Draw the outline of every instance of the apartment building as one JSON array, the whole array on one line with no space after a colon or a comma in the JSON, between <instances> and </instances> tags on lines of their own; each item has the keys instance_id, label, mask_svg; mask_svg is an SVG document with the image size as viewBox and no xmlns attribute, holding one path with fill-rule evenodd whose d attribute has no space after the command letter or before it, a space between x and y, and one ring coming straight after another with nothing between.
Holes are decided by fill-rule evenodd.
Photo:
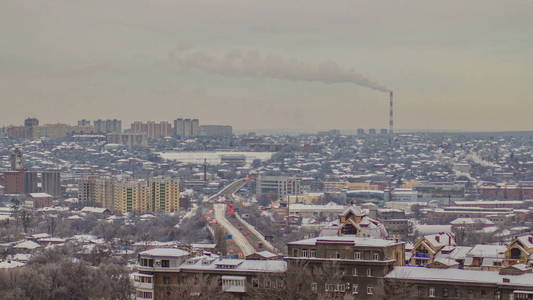
<instances>
[{"instance_id":1,"label":"apartment building","mask_svg":"<svg viewBox=\"0 0 533 300\"><path fill-rule=\"evenodd\" d=\"M233 295L235 299L247 299L260 292L268 293L269 290L279 290L284 288L284 275L287 269L287 262L280 260L252 260L221 258L215 255L193 257L190 252L179 249L164 249L160 248L141 252L138 258L137 272L133 274L137 300L151 299L155 300L164 299L186 299L198 297L205 293Z\"/></svg>"},{"instance_id":2,"label":"apartment building","mask_svg":"<svg viewBox=\"0 0 533 300\"><path fill-rule=\"evenodd\" d=\"M155 212L179 213L179 181L174 179L162 178L153 178L148 180L135 180L119 181L115 183L114 194L114 210L123 213L134 212L138 213Z\"/></svg>"},{"instance_id":3,"label":"apartment building","mask_svg":"<svg viewBox=\"0 0 533 300\"><path fill-rule=\"evenodd\" d=\"M127 146L129 148L140 147L144 147L148 146L148 142L146 134L142 133L109 133L106 137L108 143L115 144L119 144Z\"/></svg>"},{"instance_id":4,"label":"apartment building","mask_svg":"<svg viewBox=\"0 0 533 300\"><path fill-rule=\"evenodd\" d=\"M93 123L94 129L95 127L96 132L103 133L118 133L122 132L122 120L112 119L103 120L99 119L100 120L95 120Z\"/></svg>"},{"instance_id":5,"label":"apartment building","mask_svg":"<svg viewBox=\"0 0 533 300\"><path fill-rule=\"evenodd\" d=\"M393 240L387 240L363 237L352 235L341 235L337 236L326 236L288 243L288 269L305 267L311 272L318 269L320 275L311 276L308 281L309 289L318 296L335 298L344 295L351 295L353 299L382 299L383 294L378 293L382 286L381 279L395 267L404 265L404 243ZM329 270L334 267L334 271Z\"/></svg>"},{"instance_id":6,"label":"apartment building","mask_svg":"<svg viewBox=\"0 0 533 300\"><path fill-rule=\"evenodd\" d=\"M114 201L115 179L111 177L105 176L88 176L80 179L78 183L78 198L80 202L105 208L111 210L115 209Z\"/></svg>"},{"instance_id":7,"label":"apartment building","mask_svg":"<svg viewBox=\"0 0 533 300\"><path fill-rule=\"evenodd\" d=\"M136 121L131 124L131 133L141 133L145 134L149 138L162 138L172 136L172 127L171 123L165 121L157 122L152 121L144 122Z\"/></svg>"},{"instance_id":8,"label":"apartment building","mask_svg":"<svg viewBox=\"0 0 533 300\"><path fill-rule=\"evenodd\" d=\"M175 120L174 121L174 135L177 137L185 138L192 137L196 137L200 135L200 129L199 120L197 119L193 119L185 118L187 119L179 118Z\"/></svg>"}]
</instances>

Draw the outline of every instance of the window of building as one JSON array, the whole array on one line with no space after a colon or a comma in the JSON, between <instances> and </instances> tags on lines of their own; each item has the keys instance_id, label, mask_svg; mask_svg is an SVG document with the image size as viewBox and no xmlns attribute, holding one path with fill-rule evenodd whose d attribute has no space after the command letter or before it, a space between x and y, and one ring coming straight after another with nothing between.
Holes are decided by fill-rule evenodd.
<instances>
[{"instance_id":1,"label":"window of building","mask_svg":"<svg viewBox=\"0 0 533 300\"><path fill-rule=\"evenodd\" d=\"M311 290L313 293L317 293L318 291L318 284L316 282L312 282L311 285Z\"/></svg>"},{"instance_id":2,"label":"window of building","mask_svg":"<svg viewBox=\"0 0 533 300\"><path fill-rule=\"evenodd\" d=\"M327 292L331 292L335 291L336 285L337 284L327 284L329 283L325 284L325 291Z\"/></svg>"},{"instance_id":3,"label":"window of building","mask_svg":"<svg viewBox=\"0 0 533 300\"><path fill-rule=\"evenodd\" d=\"M429 297L435 297L435 289L434 287L430 287L428 291Z\"/></svg>"},{"instance_id":4,"label":"window of building","mask_svg":"<svg viewBox=\"0 0 533 300\"><path fill-rule=\"evenodd\" d=\"M278 280L277 283L277 288L281 290L282 289L284 288L284 282L282 280Z\"/></svg>"},{"instance_id":5,"label":"window of building","mask_svg":"<svg viewBox=\"0 0 533 300\"><path fill-rule=\"evenodd\" d=\"M354 267L352 271L352 276L357 276L357 268Z\"/></svg>"},{"instance_id":6,"label":"window of building","mask_svg":"<svg viewBox=\"0 0 533 300\"><path fill-rule=\"evenodd\" d=\"M370 268L368 268L367 271L367 275L368 277L372 277L373 275L372 269Z\"/></svg>"},{"instance_id":7,"label":"window of building","mask_svg":"<svg viewBox=\"0 0 533 300\"><path fill-rule=\"evenodd\" d=\"M265 279L264 282L264 287L268 289L272 288L271 287L271 283L270 279Z\"/></svg>"},{"instance_id":8,"label":"window of building","mask_svg":"<svg viewBox=\"0 0 533 300\"><path fill-rule=\"evenodd\" d=\"M294 255L294 257L298 257L299 256L299 252L298 249L294 249L293 253Z\"/></svg>"},{"instance_id":9,"label":"window of building","mask_svg":"<svg viewBox=\"0 0 533 300\"><path fill-rule=\"evenodd\" d=\"M357 295L359 292L359 285L357 284L353 284L352 287L352 294Z\"/></svg>"},{"instance_id":10,"label":"window of building","mask_svg":"<svg viewBox=\"0 0 533 300\"><path fill-rule=\"evenodd\" d=\"M444 297L448 297L449 295L449 293L448 288L443 288L442 292L443 296Z\"/></svg>"},{"instance_id":11,"label":"window of building","mask_svg":"<svg viewBox=\"0 0 533 300\"><path fill-rule=\"evenodd\" d=\"M373 260L379 260L379 253L373 253Z\"/></svg>"},{"instance_id":12,"label":"window of building","mask_svg":"<svg viewBox=\"0 0 533 300\"><path fill-rule=\"evenodd\" d=\"M419 297L423 297L425 296L425 292L424 288L419 286L417 289L417 293Z\"/></svg>"},{"instance_id":13,"label":"window of building","mask_svg":"<svg viewBox=\"0 0 533 300\"><path fill-rule=\"evenodd\" d=\"M334 256L338 259L342 258L341 257L341 253L337 252L336 251L336 256Z\"/></svg>"},{"instance_id":14,"label":"window of building","mask_svg":"<svg viewBox=\"0 0 533 300\"><path fill-rule=\"evenodd\" d=\"M372 286L367 286L367 295L374 295L374 287Z\"/></svg>"},{"instance_id":15,"label":"window of building","mask_svg":"<svg viewBox=\"0 0 533 300\"><path fill-rule=\"evenodd\" d=\"M308 257L309 255L308 254L308 250L307 249L303 249L302 252L302 256L304 257Z\"/></svg>"},{"instance_id":16,"label":"window of building","mask_svg":"<svg viewBox=\"0 0 533 300\"><path fill-rule=\"evenodd\" d=\"M455 288L454 297L459 297L457 298L461 297L461 293L462 294L459 288Z\"/></svg>"},{"instance_id":17,"label":"window of building","mask_svg":"<svg viewBox=\"0 0 533 300\"><path fill-rule=\"evenodd\" d=\"M316 257L316 250L310 250L309 253L310 257Z\"/></svg>"},{"instance_id":18,"label":"window of building","mask_svg":"<svg viewBox=\"0 0 533 300\"><path fill-rule=\"evenodd\" d=\"M361 258L361 252L357 251L358 252L354 252L354 259L356 260L360 260Z\"/></svg>"},{"instance_id":19,"label":"window of building","mask_svg":"<svg viewBox=\"0 0 533 300\"><path fill-rule=\"evenodd\" d=\"M167 276L164 276L163 279L163 284L170 284L171 282L171 278Z\"/></svg>"},{"instance_id":20,"label":"window of building","mask_svg":"<svg viewBox=\"0 0 533 300\"><path fill-rule=\"evenodd\" d=\"M471 289L469 289L467 293L468 294L468 298L473 299L474 297L474 291Z\"/></svg>"},{"instance_id":21,"label":"window of building","mask_svg":"<svg viewBox=\"0 0 533 300\"><path fill-rule=\"evenodd\" d=\"M252 279L252 287L257 288L259 287L259 280L257 279Z\"/></svg>"},{"instance_id":22,"label":"window of building","mask_svg":"<svg viewBox=\"0 0 533 300\"><path fill-rule=\"evenodd\" d=\"M136 296L137 294L137 298L146 299L152 299L152 292L137 291Z\"/></svg>"},{"instance_id":23,"label":"window of building","mask_svg":"<svg viewBox=\"0 0 533 300\"><path fill-rule=\"evenodd\" d=\"M170 267L170 263L169 260L161 260L161 267L165 268L169 268Z\"/></svg>"}]
</instances>

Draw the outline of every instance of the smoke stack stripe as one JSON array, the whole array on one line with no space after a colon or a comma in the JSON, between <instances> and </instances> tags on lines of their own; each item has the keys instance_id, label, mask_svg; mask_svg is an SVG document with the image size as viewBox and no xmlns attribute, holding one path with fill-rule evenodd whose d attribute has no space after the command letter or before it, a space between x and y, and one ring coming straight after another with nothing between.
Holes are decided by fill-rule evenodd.
<instances>
[{"instance_id":1,"label":"smoke stack stripe","mask_svg":"<svg viewBox=\"0 0 533 300\"><path fill-rule=\"evenodd\" d=\"M390 95L390 105L389 122L389 134L391 134L392 135L394 131L393 120L393 93L391 90Z\"/></svg>"}]
</instances>

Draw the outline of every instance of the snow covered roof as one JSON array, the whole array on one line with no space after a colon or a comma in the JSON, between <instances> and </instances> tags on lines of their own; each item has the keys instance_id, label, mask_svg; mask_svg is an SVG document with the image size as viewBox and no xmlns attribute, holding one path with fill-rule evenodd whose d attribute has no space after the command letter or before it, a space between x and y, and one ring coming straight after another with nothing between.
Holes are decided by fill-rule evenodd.
<instances>
[{"instance_id":1,"label":"snow covered roof","mask_svg":"<svg viewBox=\"0 0 533 300\"><path fill-rule=\"evenodd\" d=\"M84 212L93 213L99 213L101 214L107 211L110 211L106 208L96 207L85 207L80 211Z\"/></svg>"},{"instance_id":2,"label":"snow covered roof","mask_svg":"<svg viewBox=\"0 0 533 300\"><path fill-rule=\"evenodd\" d=\"M476 245L471 249L467 255L469 257L478 257L489 258L487 257L496 258L504 258L504 254L507 248L506 246L502 245L483 245L479 244L477 245Z\"/></svg>"},{"instance_id":3,"label":"snow covered roof","mask_svg":"<svg viewBox=\"0 0 533 300\"><path fill-rule=\"evenodd\" d=\"M425 235L436 234L442 232L447 232L451 233L452 232L451 227L451 225L433 225L419 224L415 226L415 230L421 235Z\"/></svg>"},{"instance_id":4,"label":"snow covered roof","mask_svg":"<svg viewBox=\"0 0 533 300\"><path fill-rule=\"evenodd\" d=\"M195 270L212 271L219 270L218 266L222 265L226 266L230 265L235 267L231 268L225 268L224 273L254 272L259 273L274 273L285 272L287 269L287 262L280 260L255 260L233 259L216 259L194 258L189 260L180 266L180 270Z\"/></svg>"},{"instance_id":5,"label":"snow covered roof","mask_svg":"<svg viewBox=\"0 0 533 300\"><path fill-rule=\"evenodd\" d=\"M173 248L154 248L156 249L152 249L145 251L141 252L140 255L147 256L172 257L179 257L188 256L190 253L187 251L179 249Z\"/></svg>"},{"instance_id":6,"label":"snow covered roof","mask_svg":"<svg viewBox=\"0 0 533 300\"><path fill-rule=\"evenodd\" d=\"M33 198L52 198L53 196L47 193L30 193L29 196Z\"/></svg>"},{"instance_id":7,"label":"snow covered roof","mask_svg":"<svg viewBox=\"0 0 533 300\"><path fill-rule=\"evenodd\" d=\"M529 248L533 248L533 234L529 234L531 235L527 235L521 236L517 238L522 244L525 247L529 249Z\"/></svg>"},{"instance_id":8,"label":"snow covered roof","mask_svg":"<svg viewBox=\"0 0 533 300\"><path fill-rule=\"evenodd\" d=\"M478 224L493 225L494 223L488 219L486 218L458 218L450 222L450 224L455 225L469 225Z\"/></svg>"},{"instance_id":9,"label":"snow covered roof","mask_svg":"<svg viewBox=\"0 0 533 300\"><path fill-rule=\"evenodd\" d=\"M32 250L41 247L38 243L28 240L21 242L15 245L14 248L17 249L28 249Z\"/></svg>"},{"instance_id":10,"label":"snow covered roof","mask_svg":"<svg viewBox=\"0 0 533 300\"><path fill-rule=\"evenodd\" d=\"M403 242L396 242L392 240L377 239L375 238L360 237L353 235L343 235L341 236L323 236L299 241L289 242L288 245L315 245L318 243L342 243L351 244L355 246L368 247L384 247L389 246L396 245Z\"/></svg>"},{"instance_id":11,"label":"snow covered roof","mask_svg":"<svg viewBox=\"0 0 533 300\"><path fill-rule=\"evenodd\" d=\"M269 251L261 251L259 252L254 253L257 254L265 258L271 258L279 256Z\"/></svg>"},{"instance_id":12,"label":"snow covered roof","mask_svg":"<svg viewBox=\"0 0 533 300\"><path fill-rule=\"evenodd\" d=\"M469 283L484 283L488 284L516 286L533 287L533 273L529 273L520 275L501 275L497 272L489 271L465 270L457 269L437 269L414 267L396 267L384 277L388 279L395 279L416 280L442 282ZM508 280L508 282L504 282L504 278Z\"/></svg>"},{"instance_id":13,"label":"snow covered roof","mask_svg":"<svg viewBox=\"0 0 533 300\"><path fill-rule=\"evenodd\" d=\"M197 243L195 244L191 244L192 249L193 248L208 249L212 249L216 248L216 244L203 244Z\"/></svg>"},{"instance_id":14,"label":"snow covered roof","mask_svg":"<svg viewBox=\"0 0 533 300\"><path fill-rule=\"evenodd\" d=\"M39 234L34 234L30 237L37 239L50 237L51 236L47 233L37 233Z\"/></svg>"},{"instance_id":15,"label":"snow covered roof","mask_svg":"<svg viewBox=\"0 0 533 300\"><path fill-rule=\"evenodd\" d=\"M442 264L448 266L453 266L458 265L458 262L455 260L450 258L444 257L437 257L434 261Z\"/></svg>"},{"instance_id":16,"label":"snow covered roof","mask_svg":"<svg viewBox=\"0 0 533 300\"><path fill-rule=\"evenodd\" d=\"M444 232L435 234L429 235L424 236L424 237L433 247L446 246L455 246L455 240L452 233Z\"/></svg>"},{"instance_id":17,"label":"snow covered roof","mask_svg":"<svg viewBox=\"0 0 533 300\"><path fill-rule=\"evenodd\" d=\"M21 262L15 261L1 261L0 264L0 269L6 269L20 267L24 266L25 264Z\"/></svg>"}]
</instances>

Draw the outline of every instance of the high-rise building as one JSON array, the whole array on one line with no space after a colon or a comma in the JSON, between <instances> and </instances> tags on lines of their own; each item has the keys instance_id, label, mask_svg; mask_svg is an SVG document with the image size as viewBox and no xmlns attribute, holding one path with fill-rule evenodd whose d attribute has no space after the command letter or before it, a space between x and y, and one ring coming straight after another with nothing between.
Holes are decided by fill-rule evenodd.
<instances>
[{"instance_id":1,"label":"high-rise building","mask_svg":"<svg viewBox=\"0 0 533 300\"><path fill-rule=\"evenodd\" d=\"M174 121L174 135L177 137L187 138L188 137L195 137L200 135L200 130L199 119L193 119L187 118L185 119L179 118L175 120Z\"/></svg>"},{"instance_id":2,"label":"high-rise building","mask_svg":"<svg viewBox=\"0 0 533 300\"><path fill-rule=\"evenodd\" d=\"M203 125L201 126L200 127L200 136L217 137L226 137L231 136L233 135L232 126L222 125Z\"/></svg>"},{"instance_id":3,"label":"high-rise building","mask_svg":"<svg viewBox=\"0 0 533 300\"><path fill-rule=\"evenodd\" d=\"M180 118L179 118L175 120L174 121L174 135L177 137L184 137L185 132L184 123L184 119Z\"/></svg>"},{"instance_id":4,"label":"high-rise building","mask_svg":"<svg viewBox=\"0 0 533 300\"><path fill-rule=\"evenodd\" d=\"M45 171L47 172L42 172L41 176L42 178L42 191L53 196L58 196L62 195L61 186L61 176L59 171Z\"/></svg>"},{"instance_id":5,"label":"high-rise building","mask_svg":"<svg viewBox=\"0 0 533 300\"><path fill-rule=\"evenodd\" d=\"M38 131L39 122L38 119L34 118L26 118L24 122L24 127L26 132L25 137L28 138L34 138L38 137L39 132Z\"/></svg>"},{"instance_id":6,"label":"high-rise building","mask_svg":"<svg viewBox=\"0 0 533 300\"><path fill-rule=\"evenodd\" d=\"M177 213L179 210L179 181L175 179L165 178L153 178L148 181L149 186L151 191L151 202L149 206L149 211L168 212L173 212Z\"/></svg>"},{"instance_id":7,"label":"high-rise building","mask_svg":"<svg viewBox=\"0 0 533 300\"><path fill-rule=\"evenodd\" d=\"M57 123L58 124L46 124L42 126L40 126L38 131L40 137L45 137L53 139L58 139L66 137L68 133L72 131L72 127L70 125Z\"/></svg>"},{"instance_id":8,"label":"high-rise building","mask_svg":"<svg viewBox=\"0 0 533 300\"><path fill-rule=\"evenodd\" d=\"M11 138L25 138L27 133L27 129L23 126L8 126L6 129L6 135Z\"/></svg>"},{"instance_id":9,"label":"high-rise building","mask_svg":"<svg viewBox=\"0 0 533 300\"><path fill-rule=\"evenodd\" d=\"M131 133L142 133L146 134L148 138L161 138L173 135L172 134L172 126L169 122L163 121L158 123L153 121L144 122L136 121L131 124Z\"/></svg>"},{"instance_id":10,"label":"high-rise building","mask_svg":"<svg viewBox=\"0 0 533 300\"><path fill-rule=\"evenodd\" d=\"M179 188L179 180L168 178L151 178L147 180L117 180L112 177L108 177L88 176L79 180L79 200L84 203L107 208L113 211L124 213L134 212L138 213L155 212L160 212L175 213L179 212L179 199L180 195Z\"/></svg>"},{"instance_id":11,"label":"high-rise building","mask_svg":"<svg viewBox=\"0 0 533 300\"><path fill-rule=\"evenodd\" d=\"M117 182L115 189L115 195L114 199L115 205L115 211L123 213L134 212L138 213L155 212L160 212L179 213L179 183L177 180L168 178L154 178L147 180L130 180Z\"/></svg>"},{"instance_id":12,"label":"high-rise building","mask_svg":"<svg viewBox=\"0 0 533 300\"><path fill-rule=\"evenodd\" d=\"M187 119L189 118L183 120L184 127L183 137L191 137L192 135L192 123L191 119Z\"/></svg>"},{"instance_id":13,"label":"high-rise building","mask_svg":"<svg viewBox=\"0 0 533 300\"><path fill-rule=\"evenodd\" d=\"M266 197L272 200L284 201L287 195L296 195L301 194L300 183L300 179L295 177L281 176L271 176L259 175L256 181L256 198L259 199Z\"/></svg>"},{"instance_id":14,"label":"high-rise building","mask_svg":"<svg viewBox=\"0 0 533 300\"><path fill-rule=\"evenodd\" d=\"M115 184L114 202L115 203L114 210L122 213L128 213L132 212L143 213L149 211L148 207L149 203L150 191L147 184L136 180L130 180L126 181L120 181Z\"/></svg>"},{"instance_id":15,"label":"high-rise building","mask_svg":"<svg viewBox=\"0 0 533 300\"><path fill-rule=\"evenodd\" d=\"M191 136L196 137L200 135L200 131L199 127L200 127L199 123L199 119L192 119L191 122Z\"/></svg>"},{"instance_id":16,"label":"high-rise building","mask_svg":"<svg viewBox=\"0 0 533 300\"><path fill-rule=\"evenodd\" d=\"M114 189L115 179L111 177L101 176L103 177L95 176L89 176L81 179L80 180L78 185L79 193L78 197L80 202L88 204L106 208L114 211Z\"/></svg>"},{"instance_id":17,"label":"high-rise building","mask_svg":"<svg viewBox=\"0 0 533 300\"><path fill-rule=\"evenodd\" d=\"M96 131L102 133L118 133L122 132L122 121L120 120L114 119L102 120L98 119L100 120L95 120L93 123Z\"/></svg>"}]
</instances>

